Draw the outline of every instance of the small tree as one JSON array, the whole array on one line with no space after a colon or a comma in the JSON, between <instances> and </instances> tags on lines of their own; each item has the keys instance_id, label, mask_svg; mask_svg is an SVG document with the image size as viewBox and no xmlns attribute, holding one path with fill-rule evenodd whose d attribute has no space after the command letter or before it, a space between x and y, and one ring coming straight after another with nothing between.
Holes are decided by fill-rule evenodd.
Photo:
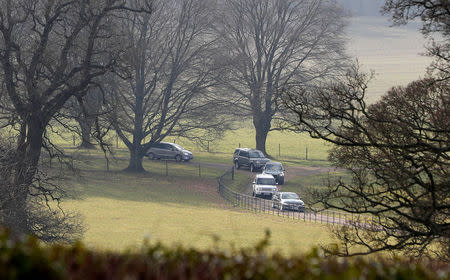
<instances>
[{"instance_id":1,"label":"small tree","mask_svg":"<svg viewBox=\"0 0 450 280\"><path fill-rule=\"evenodd\" d=\"M337 145L331 150L330 159L335 165L347 168L354 178L351 182L339 181L330 183L327 189L311 191L314 197L327 208L332 208L355 214L369 215L371 222L356 222L334 230L342 246L338 254L347 255L367 254L380 251L402 251L408 254L421 255L427 254L449 258L450 230L450 93L450 85L445 82L428 79L413 82L406 87L398 87L391 89L378 103L368 106L364 100L369 75L359 73L354 67L344 80L316 90L304 90L296 93L287 92L284 99L287 107L298 116L293 125L298 129L306 129L315 138L320 138Z\"/></svg>"}]
</instances>

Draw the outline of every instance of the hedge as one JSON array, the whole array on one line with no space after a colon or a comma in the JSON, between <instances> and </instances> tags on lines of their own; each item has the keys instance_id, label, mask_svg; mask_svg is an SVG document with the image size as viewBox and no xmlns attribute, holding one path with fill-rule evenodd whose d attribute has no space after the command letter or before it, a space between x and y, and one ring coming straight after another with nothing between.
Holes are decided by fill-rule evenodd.
<instances>
[{"instance_id":1,"label":"hedge","mask_svg":"<svg viewBox=\"0 0 450 280\"><path fill-rule=\"evenodd\" d=\"M276 254L270 255L265 252L265 248L269 240L267 236L255 248L232 251L201 251L179 247L166 247L159 243L155 244L144 244L138 252L126 252L122 253L106 252L99 252L85 248L81 242L71 245L46 245L31 237L25 237L13 240L6 230L0 228L0 279L325 279L329 280L338 279L449 279L450 264L438 261L396 258L392 259L347 258L325 257L319 249L313 249L310 253L291 257L287 257Z\"/></svg>"}]
</instances>

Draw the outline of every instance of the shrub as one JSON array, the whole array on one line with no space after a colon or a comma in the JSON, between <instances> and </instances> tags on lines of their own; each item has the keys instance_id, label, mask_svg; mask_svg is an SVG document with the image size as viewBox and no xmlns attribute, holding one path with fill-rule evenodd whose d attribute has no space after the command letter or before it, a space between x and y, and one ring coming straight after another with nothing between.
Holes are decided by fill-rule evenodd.
<instances>
[{"instance_id":1,"label":"shrub","mask_svg":"<svg viewBox=\"0 0 450 280\"><path fill-rule=\"evenodd\" d=\"M371 260L367 258L348 258L324 257L320 250L314 249L308 254L287 258L278 254L271 255L265 254L265 247L269 241L268 236L254 248L235 251L201 251L180 247L168 248L159 243L155 244L146 244L137 252L116 253L106 252L98 252L85 248L82 243L77 243L71 246L53 245L45 246L32 237L24 239L12 239L6 230L0 229L0 279L26 279L30 278L57 279L211 279L396 279L449 279L450 264L437 261L412 259L383 259Z\"/></svg>"}]
</instances>

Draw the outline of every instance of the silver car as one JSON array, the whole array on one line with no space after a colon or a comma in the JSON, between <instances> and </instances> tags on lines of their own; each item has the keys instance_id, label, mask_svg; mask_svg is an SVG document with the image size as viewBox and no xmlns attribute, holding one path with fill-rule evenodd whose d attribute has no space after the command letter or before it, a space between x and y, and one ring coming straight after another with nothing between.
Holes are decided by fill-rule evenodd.
<instances>
[{"instance_id":1,"label":"silver car","mask_svg":"<svg viewBox=\"0 0 450 280\"><path fill-rule=\"evenodd\" d=\"M154 145L149 149L147 150L146 155L150 160L157 159L174 159L179 162L183 160L186 161L193 159L193 155L190 151L183 149L180 145L173 143L161 142Z\"/></svg>"},{"instance_id":2,"label":"silver car","mask_svg":"<svg viewBox=\"0 0 450 280\"><path fill-rule=\"evenodd\" d=\"M299 197L296 193L290 192L279 192L272 196L272 207L280 209L281 211L286 210L292 210L302 212L306 211L305 210L305 205L304 203Z\"/></svg>"}]
</instances>

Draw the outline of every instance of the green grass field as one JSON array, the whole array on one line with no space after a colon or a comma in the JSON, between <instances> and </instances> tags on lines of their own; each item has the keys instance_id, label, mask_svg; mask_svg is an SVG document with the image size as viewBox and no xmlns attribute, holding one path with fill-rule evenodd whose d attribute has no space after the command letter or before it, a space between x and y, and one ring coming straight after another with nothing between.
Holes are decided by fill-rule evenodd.
<instances>
[{"instance_id":1,"label":"green grass field","mask_svg":"<svg viewBox=\"0 0 450 280\"><path fill-rule=\"evenodd\" d=\"M331 145L322 140L312 138L306 133L299 133L274 131L269 133L266 145L268 154L275 158L292 162L296 164L323 165L328 157L328 151L331 147ZM231 156L237 146L254 148L256 146L255 137L255 131L250 122L240 122L235 125L237 129L225 132L223 136L211 142L209 146L210 153L206 153L207 149L190 140L183 138L168 137L163 141L170 142L175 142L181 145L185 148L195 152L196 158L208 158L208 160L223 161L231 162ZM56 144L67 148L72 147L79 145L80 141L78 136L75 137L75 145L73 143L73 134L68 133L63 130L59 131L54 128L54 132L50 133L50 136ZM109 134L108 141L114 150L120 155L128 155L125 145L119 140L117 140L114 131ZM213 158L207 155L213 153ZM306 152L308 160L306 160Z\"/></svg>"},{"instance_id":2,"label":"green grass field","mask_svg":"<svg viewBox=\"0 0 450 280\"><path fill-rule=\"evenodd\" d=\"M281 252L288 255L306 251L312 247L331 242L331 238L325 226L318 224L299 221L290 221L285 218L254 213L229 206L218 194L216 178L224 172L220 169L210 168L203 168L202 177L198 177L197 169L187 164L178 164L171 162L169 166L169 177L164 176L165 163L160 161L145 161L144 166L150 173L140 175L117 172L126 165L126 161L117 161L110 166L112 171L104 172L103 159L92 157L89 162L77 162L78 167L82 169L82 180L72 180L71 184L80 198L63 202L63 209L78 212L85 218L86 231L83 239L88 246L106 250L119 250L137 248L146 237L152 242L159 241L167 245L179 245L203 249L219 248L226 249L249 247L254 245L263 238L266 228L272 232L270 252ZM244 184L248 181L250 173L236 174L236 184ZM213 241L218 238L218 242Z\"/></svg>"},{"instance_id":3,"label":"green grass field","mask_svg":"<svg viewBox=\"0 0 450 280\"><path fill-rule=\"evenodd\" d=\"M149 173L142 175L130 174L119 172L127 166L128 150L112 133L109 140L113 148L115 159L110 157L109 172L106 172L107 165L100 150L79 150L73 148L79 144L79 139L75 138L75 145L71 134L59 132L59 137L52 135L52 139L68 153L77 158L76 165L82 172L82 180L72 180L72 184L79 195L79 199L67 201L62 205L64 209L80 212L85 219L86 231L83 240L90 246L102 249L115 250L137 247L147 238L154 242L159 241L169 245L181 244L186 247L206 249L216 246L220 248L240 248L253 246L263 238L266 229L270 230L272 234L270 250L290 254L308 250L312 247L332 242L326 226L318 224L299 221L292 222L280 217L258 214L243 210L232 208L218 195L216 179L225 172L227 166L232 167L232 154L236 147L255 147L254 131L248 123L241 123L242 127L225 133L224 137L210 143L210 152L206 152L205 148L185 139L167 138L165 141L178 143L194 152L194 160L189 163L178 163L168 161L167 175L165 161L151 161L144 158L144 167ZM268 153L286 166L330 166L327 160L327 149L331 147L322 141L310 138L307 134L272 132L268 136L267 147ZM244 171L237 173L232 187L243 192L254 174ZM222 167L203 165L198 163L221 163ZM296 186L294 181L289 187L295 190ZM306 147L308 151L308 160L306 160ZM219 242L214 241L217 236Z\"/></svg>"}]
</instances>

